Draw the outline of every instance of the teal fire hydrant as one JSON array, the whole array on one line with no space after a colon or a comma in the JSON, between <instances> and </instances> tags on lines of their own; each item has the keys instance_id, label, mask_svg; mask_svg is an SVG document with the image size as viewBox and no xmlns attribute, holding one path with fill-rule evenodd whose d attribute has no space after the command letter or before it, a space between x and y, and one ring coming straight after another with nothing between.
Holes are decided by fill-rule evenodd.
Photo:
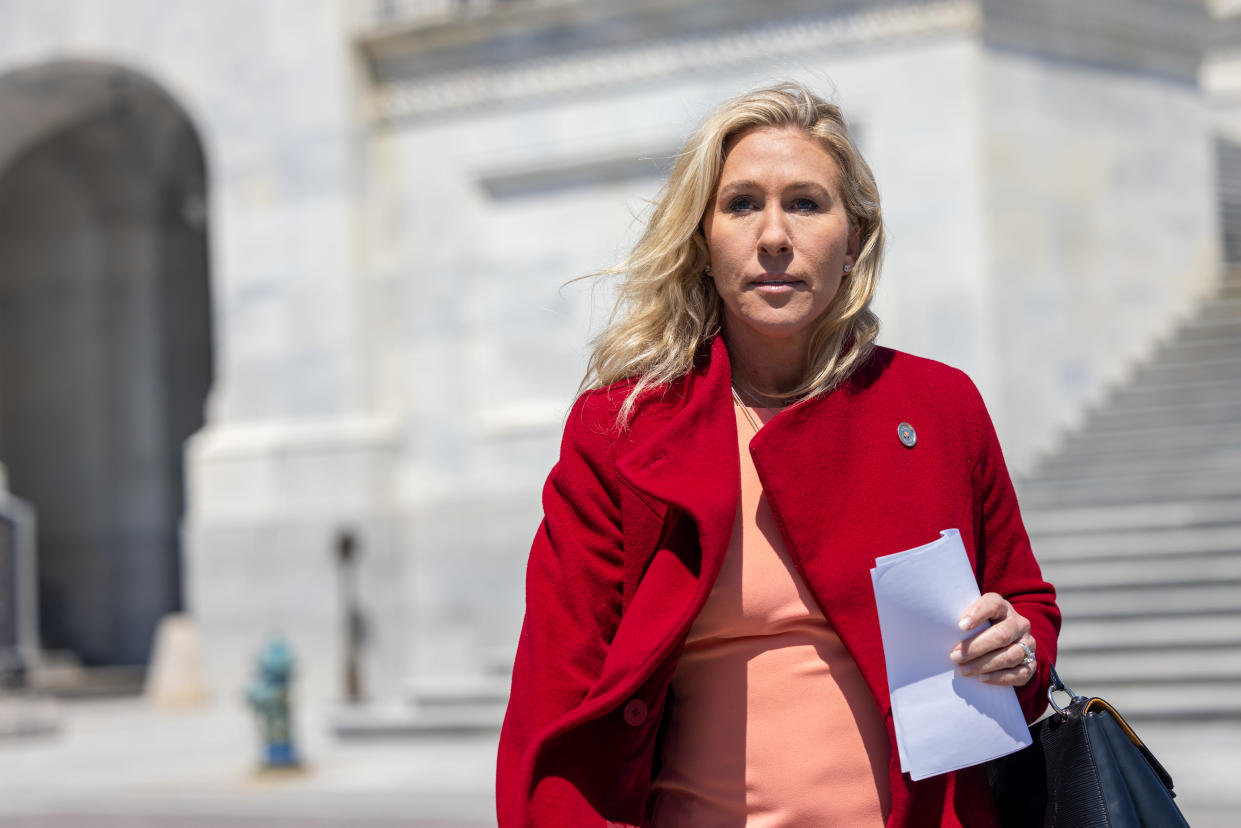
<instances>
[{"instance_id":1,"label":"teal fire hydrant","mask_svg":"<svg viewBox=\"0 0 1241 828\"><path fill-rule=\"evenodd\" d=\"M290 687L294 669L294 656L286 642L277 637L269 640L260 653L257 664L258 674L248 689L247 700L259 715L264 748L263 766L271 768L290 768L300 764L293 744Z\"/></svg>"}]
</instances>

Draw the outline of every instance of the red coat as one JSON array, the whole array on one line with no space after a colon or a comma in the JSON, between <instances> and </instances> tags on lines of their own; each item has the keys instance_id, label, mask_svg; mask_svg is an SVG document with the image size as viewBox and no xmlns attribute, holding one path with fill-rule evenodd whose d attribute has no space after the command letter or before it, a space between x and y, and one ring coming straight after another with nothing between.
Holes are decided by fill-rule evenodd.
<instances>
[{"instance_id":1,"label":"red coat","mask_svg":"<svg viewBox=\"0 0 1241 828\"><path fill-rule=\"evenodd\" d=\"M626 393L624 385L582 394L568 417L560 459L548 478L544 494L545 518L534 542L527 569L527 603L498 757L497 808L501 827L641 825L668 686L687 632L713 587L733 531L740 473L727 352L719 338L687 378L642 398L627 432L615 428L616 412ZM877 557L927 543L948 527L959 528L982 590L1001 593L1030 621L1039 659L1039 676L1017 692L1029 721L1042 713L1059 624L1053 588L1041 578L995 434L976 388L962 372L931 361L879 347L865 366L835 392L782 411L753 438L750 449L777 524L801 575L857 664L883 715L892 744L890 825L995 825L994 807L981 767L912 782L900 770L870 571ZM903 446L896 431L906 421L918 434L915 448Z\"/></svg>"}]
</instances>

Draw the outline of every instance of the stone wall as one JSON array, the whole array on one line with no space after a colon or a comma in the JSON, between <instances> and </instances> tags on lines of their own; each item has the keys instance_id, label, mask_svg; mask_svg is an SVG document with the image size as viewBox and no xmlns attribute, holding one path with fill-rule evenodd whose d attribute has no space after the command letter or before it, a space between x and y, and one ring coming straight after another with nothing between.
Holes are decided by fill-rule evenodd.
<instances>
[{"instance_id":1,"label":"stone wall","mask_svg":"<svg viewBox=\"0 0 1241 828\"><path fill-rule=\"evenodd\" d=\"M320 696L334 693L340 645L339 606L331 549L336 530L348 524L361 530L371 578L384 586L400 582L389 574L404 547L386 530L392 431L376 404L369 371L369 337L359 227L365 128L345 4L334 0L306 2L135 2L100 4L84 0L5 0L0 6L0 87L10 72L72 60L122 67L159 85L191 116L206 151L216 378L207 406L207 425L187 448L188 507L182 529L187 607L202 625L218 693L235 695L261 642L273 630L283 630L303 658L305 689ZM33 90L38 105L63 106L72 117L92 101L53 100L52 90ZM399 654L375 653L374 672L390 664L389 687L405 669ZM378 613L386 594L376 587Z\"/></svg>"}]
</instances>

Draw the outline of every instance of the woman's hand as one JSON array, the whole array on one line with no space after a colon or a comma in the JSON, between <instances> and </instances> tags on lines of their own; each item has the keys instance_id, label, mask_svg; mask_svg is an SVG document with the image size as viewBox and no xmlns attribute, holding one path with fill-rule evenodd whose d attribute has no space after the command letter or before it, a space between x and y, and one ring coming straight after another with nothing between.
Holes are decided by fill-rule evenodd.
<instances>
[{"instance_id":1,"label":"woman's hand","mask_svg":"<svg viewBox=\"0 0 1241 828\"><path fill-rule=\"evenodd\" d=\"M995 593L985 593L966 609L959 622L961 629L968 632L987 619L992 622L990 627L963 641L950 654L951 660L958 665L958 672L965 676L975 676L986 683L1019 687L1025 685L1037 673L1037 661L1028 657L1027 648L1032 654L1037 644L1030 634L1030 622L1017 612L1007 600Z\"/></svg>"}]
</instances>

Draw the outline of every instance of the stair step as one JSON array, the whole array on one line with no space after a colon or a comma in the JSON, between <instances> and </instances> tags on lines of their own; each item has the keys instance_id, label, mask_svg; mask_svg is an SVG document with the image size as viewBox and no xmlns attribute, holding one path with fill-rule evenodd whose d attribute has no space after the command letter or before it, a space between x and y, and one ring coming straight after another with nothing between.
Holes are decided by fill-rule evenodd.
<instances>
[{"instance_id":1,"label":"stair step","mask_svg":"<svg viewBox=\"0 0 1241 828\"><path fill-rule=\"evenodd\" d=\"M1079 613L1065 615L1058 645L1067 652L1077 649L1144 649L1175 646L1216 646L1223 645L1241 647L1241 612L1165 613L1143 612L1141 607L1134 607L1131 615L1109 615L1098 616Z\"/></svg>"},{"instance_id":2,"label":"stair step","mask_svg":"<svg viewBox=\"0 0 1241 828\"><path fill-rule=\"evenodd\" d=\"M1227 488L1221 488L1219 481L1207 481L1185 478L1186 482L1169 482L1160 486L1146 479L1132 481L1122 478L1124 482L1116 483L1112 479L1093 481L1063 482L1034 489L1019 490L1020 501L1032 508L1059 508L1072 505L1095 506L1107 506L1137 503L1156 504L1165 500L1178 500L1188 497L1232 499L1241 494L1241 480L1227 479ZM1173 475L1167 475L1170 481Z\"/></svg>"},{"instance_id":3,"label":"stair step","mask_svg":"<svg viewBox=\"0 0 1241 828\"><path fill-rule=\"evenodd\" d=\"M1180 681L1232 681L1241 687L1241 648L1201 647L1196 648L1179 646L1138 652L1117 649L1097 651L1058 651L1057 656L1057 670L1063 680L1079 694L1098 694L1097 686L1107 683L1164 683Z\"/></svg>"},{"instance_id":4,"label":"stair step","mask_svg":"<svg viewBox=\"0 0 1241 828\"><path fill-rule=\"evenodd\" d=\"M1089 561L1120 560L1136 565L1165 559L1173 564L1183 566L1206 565L1206 559L1234 553L1241 554L1241 517L1237 523L1208 526L1122 530L1105 532L1051 533L1031 533L1031 542L1041 563L1048 565L1073 564Z\"/></svg>"},{"instance_id":5,"label":"stair step","mask_svg":"<svg viewBox=\"0 0 1241 828\"><path fill-rule=\"evenodd\" d=\"M1127 408L1107 407L1091 416L1084 426L1085 431L1099 431L1130 430L1176 426L1208 426L1231 425L1241 427L1241 404L1235 399L1224 398L1217 400L1205 400L1183 401L1178 403L1140 408Z\"/></svg>"},{"instance_id":6,"label":"stair step","mask_svg":"<svg viewBox=\"0 0 1241 828\"><path fill-rule=\"evenodd\" d=\"M1168 425L1144 428L1117 428L1110 430L1098 428L1082 429L1065 438L1052 456L1081 456L1139 452L1149 449L1155 452L1241 446L1241 424L1230 423L1219 425ZM1040 476L1037 469L1032 477Z\"/></svg>"},{"instance_id":7,"label":"stair step","mask_svg":"<svg viewBox=\"0 0 1241 828\"><path fill-rule=\"evenodd\" d=\"M1154 451L1144 448L1141 452L1067 456L1043 463L1040 468L1041 476L1063 479L1078 476L1119 476L1131 474L1155 474L1188 473L1203 470L1231 470L1241 475L1241 446L1225 446L1213 451L1207 447L1196 447L1179 451Z\"/></svg>"},{"instance_id":8,"label":"stair step","mask_svg":"<svg viewBox=\"0 0 1241 828\"><path fill-rule=\"evenodd\" d=\"M1122 587L1095 584L1090 588L1073 587L1057 581L1057 602L1066 617L1104 616L1126 617L1136 610L1146 613L1172 613L1176 614L1210 612L1241 614L1241 581L1226 581L1218 583L1200 582L1190 585L1152 584ZM1236 633L1241 639L1241 619Z\"/></svg>"},{"instance_id":9,"label":"stair step","mask_svg":"<svg viewBox=\"0 0 1241 828\"><path fill-rule=\"evenodd\" d=\"M1241 318L1241 298L1229 298L1215 298L1206 301L1197 316L1197 320L1206 322Z\"/></svg>"},{"instance_id":10,"label":"stair step","mask_svg":"<svg viewBox=\"0 0 1241 828\"><path fill-rule=\"evenodd\" d=\"M1135 372L1132 379L1133 383L1173 384L1203 381L1235 381L1241 379L1241 359L1231 358L1185 362L1175 362L1165 358L1151 361L1140 366Z\"/></svg>"},{"instance_id":11,"label":"stair step","mask_svg":"<svg viewBox=\"0 0 1241 828\"><path fill-rule=\"evenodd\" d=\"M1120 504L1130 502L1154 502L1183 499L1187 497L1220 498L1235 498L1241 496L1241 477L1232 470L1204 470L1196 472L1163 474L1085 477L1026 481L1018 491L1021 503L1033 508L1073 504Z\"/></svg>"},{"instance_id":12,"label":"stair step","mask_svg":"<svg viewBox=\"0 0 1241 828\"><path fill-rule=\"evenodd\" d=\"M1241 338L1233 337L1222 337L1213 339L1189 339L1175 338L1163 344L1158 350L1152 361L1156 363L1164 362L1171 363L1185 363L1189 362L1229 360L1241 355Z\"/></svg>"},{"instance_id":13,"label":"stair step","mask_svg":"<svg viewBox=\"0 0 1241 828\"><path fill-rule=\"evenodd\" d=\"M1241 406L1241 382L1222 380L1218 381L1201 381L1197 383L1173 385L1129 385L1117 390L1098 407L1101 409L1187 408L1201 403L1226 402ZM1238 417L1241 421L1241 412Z\"/></svg>"},{"instance_id":14,"label":"stair step","mask_svg":"<svg viewBox=\"0 0 1241 828\"><path fill-rule=\"evenodd\" d=\"M428 714L405 706L356 705L339 707L328 715L329 726L336 736L344 738L402 738L426 736L461 736L499 732L504 711L448 711Z\"/></svg>"},{"instance_id":15,"label":"stair step","mask_svg":"<svg viewBox=\"0 0 1241 828\"><path fill-rule=\"evenodd\" d=\"M502 718L507 703L511 682L507 676L478 675L472 676L426 678L409 682L408 699L413 710L425 718L468 718L474 715L493 718Z\"/></svg>"},{"instance_id":16,"label":"stair step","mask_svg":"<svg viewBox=\"0 0 1241 828\"><path fill-rule=\"evenodd\" d=\"M1023 520L1031 534L1043 539L1058 534L1102 533L1111 530L1176 529L1235 524L1241 515L1241 497L1229 499L1163 501L1156 503L1140 503L1036 509L1023 507Z\"/></svg>"},{"instance_id":17,"label":"stair step","mask_svg":"<svg viewBox=\"0 0 1241 828\"><path fill-rule=\"evenodd\" d=\"M1054 585L1060 594L1071 595L1084 590L1101 592L1105 589L1119 586L1148 588L1158 586L1173 588L1200 585L1213 580L1222 583L1241 581L1241 553L1218 555L1190 555L1182 559L1172 556L1135 560L1127 558L1088 561L1079 563L1065 561L1049 563L1040 561L1043 576Z\"/></svg>"},{"instance_id":18,"label":"stair step","mask_svg":"<svg viewBox=\"0 0 1241 828\"><path fill-rule=\"evenodd\" d=\"M1127 722L1136 726L1142 722L1189 719L1202 720L1241 719L1241 685L1229 682L1205 682L1189 680L1176 683L1163 683L1093 682L1088 685L1081 682L1075 684L1062 676L1074 690L1084 695L1102 697L1122 713Z\"/></svg>"},{"instance_id":19,"label":"stair step","mask_svg":"<svg viewBox=\"0 0 1241 828\"><path fill-rule=\"evenodd\" d=\"M1063 451L1044 459L1038 469L1038 477L1059 477L1093 473L1097 474L1173 470L1190 470L1231 467L1241 472L1241 443L1218 442L1205 445L1170 446L1155 441L1141 440L1124 451L1118 449L1074 452Z\"/></svg>"},{"instance_id":20,"label":"stair step","mask_svg":"<svg viewBox=\"0 0 1241 828\"><path fill-rule=\"evenodd\" d=\"M1177 333L1178 337L1184 340L1205 340L1241 336L1241 318L1230 318L1209 321L1193 320L1181 327ZM1229 286L1226 290L1233 292L1231 295L1241 300L1241 283L1234 286Z\"/></svg>"}]
</instances>

